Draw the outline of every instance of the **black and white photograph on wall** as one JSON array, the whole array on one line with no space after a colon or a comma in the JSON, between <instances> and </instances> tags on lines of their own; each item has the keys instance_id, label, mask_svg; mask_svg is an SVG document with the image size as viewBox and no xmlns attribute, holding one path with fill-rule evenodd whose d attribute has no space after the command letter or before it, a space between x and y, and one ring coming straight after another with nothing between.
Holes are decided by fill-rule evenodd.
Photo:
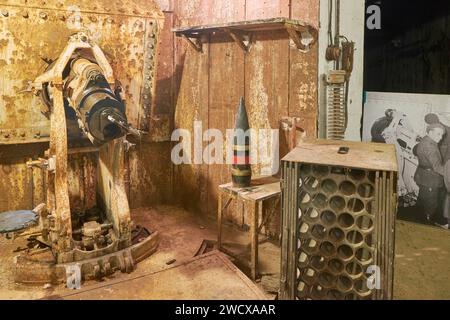
<instances>
[{"instance_id":1,"label":"black and white photograph on wall","mask_svg":"<svg viewBox=\"0 0 450 320\"><path fill-rule=\"evenodd\" d=\"M365 99L363 125L363 140L369 142L393 144L396 148L398 163L398 183L399 209L398 218L423 223L449 229L450 213L450 97L445 95L434 95L366 92Z\"/></svg>"}]
</instances>

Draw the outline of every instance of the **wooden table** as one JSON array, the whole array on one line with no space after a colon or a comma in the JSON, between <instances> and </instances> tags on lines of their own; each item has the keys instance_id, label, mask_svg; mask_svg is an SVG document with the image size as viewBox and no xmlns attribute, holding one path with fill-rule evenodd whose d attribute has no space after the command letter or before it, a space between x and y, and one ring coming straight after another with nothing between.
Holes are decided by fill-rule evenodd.
<instances>
[{"instance_id":1,"label":"wooden table","mask_svg":"<svg viewBox=\"0 0 450 320\"><path fill-rule=\"evenodd\" d=\"M218 249L222 250L222 223L223 213L228 207L233 200L241 201L247 209L249 214L250 224L251 254L250 267L252 279L256 280L258 264L258 235L261 229L266 223L271 215L267 215L259 227L259 216L262 217L263 201L275 198L281 199L280 179L272 177L254 178L249 188L236 188L230 183L219 186L218 199ZM226 201L225 206L223 206L224 200Z\"/></svg>"}]
</instances>

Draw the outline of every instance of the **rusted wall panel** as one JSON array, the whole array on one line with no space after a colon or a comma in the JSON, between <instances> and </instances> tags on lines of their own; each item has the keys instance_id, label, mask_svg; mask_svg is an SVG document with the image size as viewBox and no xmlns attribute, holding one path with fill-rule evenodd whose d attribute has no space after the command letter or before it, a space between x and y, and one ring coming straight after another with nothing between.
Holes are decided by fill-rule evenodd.
<instances>
[{"instance_id":1,"label":"rusted wall panel","mask_svg":"<svg viewBox=\"0 0 450 320\"><path fill-rule=\"evenodd\" d=\"M203 119L204 131L208 128L216 128L224 132L234 127L234 118L240 96L244 90L251 124L252 128L279 129L279 120L284 116L295 115L302 117L302 123L312 137L316 135L317 99L317 45L310 52L305 54L298 51L290 41L286 32L281 32L260 34L245 58L240 61L241 49L230 39L219 39L213 35L211 45L204 44L203 48L209 51L209 70L203 70L202 86L198 87L198 60L202 56L189 49L189 55L177 54L178 61L184 65L176 109L175 120L177 127L187 129L192 132L193 119ZM279 17L291 17L319 26L319 0L283 0L263 1L249 0L219 1L193 0L191 1L177 1L175 12L179 19L175 24L175 27ZM175 166L174 182L176 190L175 194L183 203L193 205L203 212L215 214L217 207L217 188L219 184L226 183L231 180L229 165L212 165L207 167L206 176L204 166ZM200 102L192 103L199 95L198 88L210 101L200 113L196 106ZM242 222L241 214L235 210L233 220L238 223ZM208 200L207 205L201 200L206 191ZM205 128L205 113L208 113L209 125ZM255 174L259 173L259 167L255 166ZM186 78L194 80L188 82Z\"/></svg>"},{"instance_id":2,"label":"rusted wall panel","mask_svg":"<svg viewBox=\"0 0 450 320\"><path fill-rule=\"evenodd\" d=\"M0 150L0 159L2 159L0 166L0 211L28 209L32 209L39 204L45 202L46 197L45 190L46 175L42 169L34 167L28 169L26 162L33 159L44 156L44 151L48 148L48 144L42 144L19 145L3 146ZM69 196L72 209L76 212L81 212L96 206L96 171L97 163L95 154L91 154L79 155L69 155L68 178Z\"/></svg>"},{"instance_id":3,"label":"rusted wall panel","mask_svg":"<svg viewBox=\"0 0 450 320\"><path fill-rule=\"evenodd\" d=\"M320 0L291 0L291 19L299 19L307 23L312 25L317 28L319 28L319 15L320 11L319 10Z\"/></svg>"},{"instance_id":4,"label":"rusted wall panel","mask_svg":"<svg viewBox=\"0 0 450 320\"><path fill-rule=\"evenodd\" d=\"M156 76L157 81L156 86L156 100L155 107L152 111L153 115L168 114L173 114L174 109L173 96L173 78L175 74L174 65L174 35L171 29L174 22L174 14L171 12L164 12L165 22L160 34Z\"/></svg>"},{"instance_id":5,"label":"rusted wall panel","mask_svg":"<svg viewBox=\"0 0 450 320\"><path fill-rule=\"evenodd\" d=\"M125 91L128 120L135 126L147 130L150 119L145 116L146 112L142 97L147 93L151 96L153 84L150 78L149 87L144 86L143 68L145 60L154 48L150 47L153 31L160 27L164 30L162 41L172 42L171 21L163 25L159 25L163 18L152 0L134 2L78 0L74 2L59 1L15 0L0 0L2 11L0 18L0 118L0 143L39 141L33 137L38 133L45 138L48 133L49 122L40 112L42 104L39 98L30 93L20 92L34 79L46 69L46 63L42 59L56 59L67 43L68 37L82 27L89 32L105 53L111 64L115 74ZM32 157L43 156L43 149L38 153L26 145L14 148L14 160L9 160L3 156L9 150L7 146L0 146L0 191L6 190L0 197L0 210L31 208L38 201L44 199L44 183L40 169L26 169L25 161ZM142 193L134 197L136 206L165 200L161 193L167 194L169 179L161 176L160 172L170 172L171 166L167 159L170 154L168 143L158 148L143 147L147 153L141 159L131 162L133 172L143 172L142 176L137 174L133 175L133 191ZM75 211L91 207L96 203L95 186L95 173L96 165L89 156L72 156L69 160L69 181L71 203ZM156 107L150 115L168 114L173 113L172 92L169 85L169 89L160 89L159 100L155 101ZM162 54L172 57L159 65L162 76L170 78L173 73L172 67L173 53L170 49ZM162 136L167 142L167 137L170 132L170 116L166 116L167 123L156 122L164 133L158 134L152 132L152 136ZM166 9L173 9L173 0L162 1ZM20 152L25 152L27 156L20 156ZM164 167L155 164L164 163ZM143 188L134 187L141 184ZM161 184L161 188L153 187Z\"/></svg>"},{"instance_id":6,"label":"rusted wall panel","mask_svg":"<svg viewBox=\"0 0 450 320\"><path fill-rule=\"evenodd\" d=\"M291 42L290 57L290 73L289 114L291 116L300 117L300 124L306 131L307 135L313 137L317 136L317 125L318 89L318 44L307 54L300 53ZM319 26L319 8L320 0L291 0L291 19L299 19L318 28Z\"/></svg>"},{"instance_id":7,"label":"rusted wall panel","mask_svg":"<svg viewBox=\"0 0 450 320\"><path fill-rule=\"evenodd\" d=\"M177 71L175 123L175 129L185 129L194 133L194 121L201 121L205 129L208 127L209 60L209 48L208 44L203 46L203 52L199 53L192 48L186 45L184 41L177 39L176 44L176 67ZM208 167L204 164L194 164L193 150L190 156L193 163L180 165L174 167L174 192L183 205L189 208L197 208L200 203L206 205L208 188L207 181ZM191 23L201 23L197 10L206 10L207 7L199 7L197 1L191 2L178 2L178 10L186 10L186 16L178 14L179 21L175 22L179 25L185 25ZM194 150L194 136L192 133L191 145L191 149ZM189 4L189 10L181 8L184 4Z\"/></svg>"},{"instance_id":8,"label":"rusted wall panel","mask_svg":"<svg viewBox=\"0 0 450 320\"><path fill-rule=\"evenodd\" d=\"M97 154L75 154L69 156L68 167L68 179L70 205L72 212L84 212L97 206L97 191L96 187L97 183Z\"/></svg>"},{"instance_id":9,"label":"rusted wall panel","mask_svg":"<svg viewBox=\"0 0 450 320\"><path fill-rule=\"evenodd\" d=\"M152 112L152 116L169 115L175 112L175 128L184 128L193 132L193 120L202 120L204 130L209 128L232 129L234 124L234 114L240 96L244 92L249 105L251 121L262 127L278 128L278 120L285 115L300 115L308 130L315 133L317 99L315 95L317 60L316 46L307 54L299 53L296 48L287 49L289 41L287 35L281 36L266 35L269 39L260 39L242 64L229 62L242 53L234 42L214 43L211 52L208 43L204 44L202 54L197 53L182 40L178 38L172 40L173 35L168 30L172 24L167 21L162 31L157 80L156 108ZM137 207L166 201L175 201L169 196L173 187L177 199L188 207L199 208L204 212L215 213L217 185L230 181L229 166L221 165L210 166L199 164L174 166L172 175L170 157L171 144L167 143L145 145L130 154L129 167L130 176L129 189L131 207ZM212 1L205 0L171 1L159 0L166 10L174 10L173 17L169 11L165 13L166 19L173 19L174 26L183 26L236 21L283 16L290 16L318 26L318 0L276 0L263 2L254 0ZM139 70L139 46L132 49L136 52L135 63L129 58L133 70ZM131 121L138 121L140 114L130 114ZM120 54L116 49L110 48L111 55ZM127 88L133 99L137 93ZM263 80L259 84L258 76ZM25 193L24 198L30 197Z\"/></svg>"},{"instance_id":10,"label":"rusted wall panel","mask_svg":"<svg viewBox=\"0 0 450 320\"><path fill-rule=\"evenodd\" d=\"M245 96L244 85L244 53L235 43L223 38L218 38L210 44L210 66L209 75L210 79L209 98L209 128L217 129L224 133L235 125L235 114L238 107L240 97ZM208 208L209 212L215 212L217 205L217 186L229 180L231 176L231 167L226 165L218 164L208 165L208 182L209 186L208 195ZM224 141L223 156L223 161L225 161L227 154L226 143L231 144L233 141ZM227 210L226 215L236 213L234 210Z\"/></svg>"},{"instance_id":11,"label":"rusted wall panel","mask_svg":"<svg viewBox=\"0 0 450 320\"><path fill-rule=\"evenodd\" d=\"M289 116L300 117L302 126L305 129L308 136L312 137L316 136L317 128L317 108L318 94L317 90L318 68L318 61L317 50L313 50L307 54L300 53L295 46L291 46L290 53L290 81L289 104Z\"/></svg>"},{"instance_id":12,"label":"rusted wall panel","mask_svg":"<svg viewBox=\"0 0 450 320\"><path fill-rule=\"evenodd\" d=\"M31 144L19 147L14 145L6 146L0 149L0 159L2 159L0 166L0 211L27 209L31 209L34 204L39 204L44 199L39 187L42 182L42 177L39 177L39 169L32 170L26 166L26 161L30 160L30 152L42 156L47 146L46 144ZM34 187L32 183L34 179Z\"/></svg>"},{"instance_id":13,"label":"rusted wall panel","mask_svg":"<svg viewBox=\"0 0 450 320\"><path fill-rule=\"evenodd\" d=\"M284 17L289 18L290 14L290 0L246 0L246 19L249 20L270 18L279 17Z\"/></svg>"},{"instance_id":14,"label":"rusted wall panel","mask_svg":"<svg viewBox=\"0 0 450 320\"><path fill-rule=\"evenodd\" d=\"M171 201L172 197L171 182L172 182L171 175L170 146L169 142L161 143L144 143L138 146L132 151L128 155L129 176L130 178L128 194L129 203L131 208L147 207L156 204L167 203Z\"/></svg>"},{"instance_id":15,"label":"rusted wall panel","mask_svg":"<svg viewBox=\"0 0 450 320\"><path fill-rule=\"evenodd\" d=\"M190 0L186 1L180 0L175 0L177 5L176 11L180 20L178 26L184 26L219 23L223 23L231 21L241 21L245 16L245 0L234 0L230 1L216 0Z\"/></svg>"},{"instance_id":16,"label":"rusted wall panel","mask_svg":"<svg viewBox=\"0 0 450 320\"><path fill-rule=\"evenodd\" d=\"M94 41L98 43L109 59L116 77L122 83L127 99L127 117L133 125L138 126L144 113L141 97L143 78L144 51L148 51L145 45L148 40L146 37L151 35L150 29L157 27L156 21L140 15L144 13L143 8L133 4L125 9L121 8L120 2L114 3L99 0L95 4L82 0L68 4L63 3L30 1L16 2L1 0L0 5L3 13L0 17L0 71L2 75L0 82L0 130L8 132L9 136L0 135L0 143L9 143L13 140L34 141L37 133L48 134L49 121L40 112L43 106L39 98L28 92L22 92L27 88L28 82L32 81L44 71L48 64L43 59L55 60L66 46L70 35L80 30L86 30ZM87 10L94 7L96 12L104 12L108 14L94 13ZM149 10L153 5L153 1L146 1ZM163 18L158 16L159 11L155 11L155 18Z\"/></svg>"}]
</instances>

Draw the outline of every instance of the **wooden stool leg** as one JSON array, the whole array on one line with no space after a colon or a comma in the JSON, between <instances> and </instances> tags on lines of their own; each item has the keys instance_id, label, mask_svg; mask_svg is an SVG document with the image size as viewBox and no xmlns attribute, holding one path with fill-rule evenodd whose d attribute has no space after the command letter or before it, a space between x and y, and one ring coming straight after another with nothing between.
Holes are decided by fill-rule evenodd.
<instances>
[{"instance_id":1,"label":"wooden stool leg","mask_svg":"<svg viewBox=\"0 0 450 320\"><path fill-rule=\"evenodd\" d=\"M222 244L222 217L223 213L222 206L222 192L219 192L218 197L218 242L217 244L218 250L221 250Z\"/></svg>"},{"instance_id":2,"label":"wooden stool leg","mask_svg":"<svg viewBox=\"0 0 450 320\"><path fill-rule=\"evenodd\" d=\"M250 210L251 238L251 266L250 264L251 272L251 276L253 280L256 280L257 275L258 253L258 221L259 203L257 202L253 202L252 201Z\"/></svg>"}]
</instances>

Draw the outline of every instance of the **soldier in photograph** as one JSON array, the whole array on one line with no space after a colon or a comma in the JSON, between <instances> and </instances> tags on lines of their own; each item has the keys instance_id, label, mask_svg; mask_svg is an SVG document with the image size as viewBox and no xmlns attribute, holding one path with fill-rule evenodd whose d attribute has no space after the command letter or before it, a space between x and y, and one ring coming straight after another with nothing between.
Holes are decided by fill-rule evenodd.
<instances>
[{"instance_id":1,"label":"soldier in photograph","mask_svg":"<svg viewBox=\"0 0 450 320\"><path fill-rule=\"evenodd\" d=\"M448 164L450 159L450 127L443 124L440 119L439 116L433 113L425 115L425 121L428 125L437 124L442 125L445 130L443 137L439 144L439 147L442 158L443 164L447 170L444 170L444 181L446 182L447 192L441 193L440 195L441 197L438 202L439 204L440 221L438 221L437 225L442 227L448 230L448 223L450 219L450 194L448 193L450 190L450 171L447 169L450 169L450 164L449 166L445 165Z\"/></svg>"},{"instance_id":2,"label":"soldier in photograph","mask_svg":"<svg viewBox=\"0 0 450 320\"><path fill-rule=\"evenodd\" d=\"M435 221L439 218L439 200L444 199L445 194L444 185L444 167L439 145L445 132L445 128L441 124L437 123L438 124L432 124L427 127L427 134L417 146L415 149L416 155L418 158L419 164L415 174L414 179L419 187L419 194L417 204L421 209L428 223Z\"/></svg>"}]
</instances>

